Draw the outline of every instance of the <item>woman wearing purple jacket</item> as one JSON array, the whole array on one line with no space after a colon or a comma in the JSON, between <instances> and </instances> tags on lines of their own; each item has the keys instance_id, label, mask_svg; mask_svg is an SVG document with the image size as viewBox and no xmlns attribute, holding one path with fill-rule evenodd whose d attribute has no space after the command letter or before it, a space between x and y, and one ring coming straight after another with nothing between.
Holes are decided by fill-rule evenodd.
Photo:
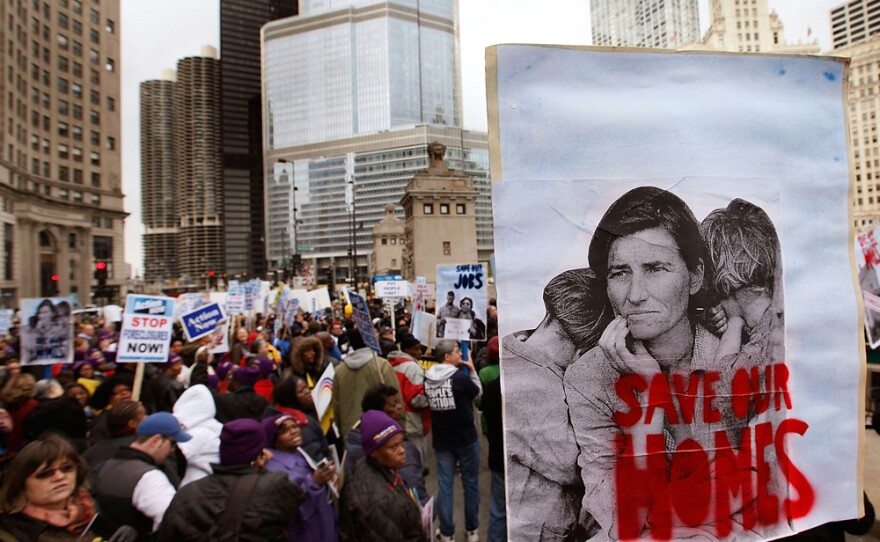
<instances>
[{"instance_id":1,"label":"woman wearing purple jacket","mask_svg":"<svg viewBox=\"0 0 880 542\"><path fill-rule=\"evenodd\" d=\"M328 483L336 483L336 471L331 463L315 470L311 467L315 460L307 457L305 450L301 449L302 433L300 426L308 424L309 420L305 415L295 416L281 414L264 419L261 423L265 431L267 444L273 455L266 466L268 471L285 473L290 481L300 486L306 498L288 525L288 541L293 542L338 542L337 514L330 502L328 494Z\"/></svg>"}]
</instances>

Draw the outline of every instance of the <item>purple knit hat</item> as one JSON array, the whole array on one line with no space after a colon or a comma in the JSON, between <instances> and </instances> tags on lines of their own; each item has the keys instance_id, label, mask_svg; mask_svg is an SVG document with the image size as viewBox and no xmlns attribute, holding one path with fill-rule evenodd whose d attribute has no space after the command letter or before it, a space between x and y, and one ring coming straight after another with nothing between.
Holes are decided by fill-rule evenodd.
<instances>
[{"instance_id":1,"label":"purple knit hat","mask_svg":"<svg viewBox=\"0 0 880 542\"><path fill-rule=\"evenodd\" d=\"M274 372L274 361L270 359L264 357L256 358L252 364L258 368L263 378L268 378L271 373Z\"/></svg>"},{"instance_id":2,"label":"purple knit hat","mask_svg":"<svg viewBox=\"0 0 880 542\"><path fill-rule=\"evenodd\" d=\"M403 430L399 424L383 412L375 410L370 410L363 413L360 418L361 442L364 453L368 456L387 442L390 438L399 433L403 433Z\"/></svg>"},{"instance_id":3,"label":"purple knit hat","mask_svg":"<svg viewBox=\"0 0 880 542\"><path fill-rule=\"evenodd\" d=\"M245 386L252 386L259 380L260 374L260 370L254 367L240 367L233 372L233 379Z\"/></svg>"},{"instance_id":4,"label":"purple knit hat","mask_svg":"<svg viewBox=\"0 0 880 542\"><path fill-rule=\"evenodd\" d=\"M227 376L231 369L235 367L234 363L230 361L221 362L216 369L216 373L220 381L226 380Z\"/></svg>"},{"instance_id":5,"label":"purple knit hat","mask_svg":"<svg viewBox=\"0 0 880 542\"><path fill-rule=\"evenodd\" d=\"M258 457L266 445L265 433L259 421L248 418L241 418L225 423L221 431L219 452L220 464L224 466L233 466L246 465Z\"/></svg>"}]
</instances>

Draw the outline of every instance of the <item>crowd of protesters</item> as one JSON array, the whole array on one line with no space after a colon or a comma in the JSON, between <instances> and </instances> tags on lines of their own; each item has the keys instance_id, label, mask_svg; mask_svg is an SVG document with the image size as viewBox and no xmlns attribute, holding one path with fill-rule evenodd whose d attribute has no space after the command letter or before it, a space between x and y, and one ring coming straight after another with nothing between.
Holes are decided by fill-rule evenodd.
<instances>
[{"instance_id":1,"label":"crowd of protesters","mask_svg":"<svg viewBox=\"0 0 880 542\"><path fill-rule=\"evenodd\" d=\"M378 301L370 305L382 355L365 346L347 308L337 304L320 314L297 313L294 322L276 325L273 315L233 318L227 353L211 354L207 338L187 342L177 327L166 363L146 365L139 397L133 397L136 364L115 363L119 324L101 320L75 322L74 363L45 367L19 365L20 342L15 326L0 341L0 441L3 480L0 489L0 540L112 540L116 542L153 540L454 541L452 486L456 472L462 476L465 499L465 540L478 542L480 431L488 441L492 485L488 531L490 542L506 540L497 321L494 302L486 316L487 342L472 343L465 357L458 342L432 339L430 349L411 334L409 315L401 308L393 322ZM321 414L311 394L331 364L335 370L331 402ZM430 500L424 478L435 468L440 492L434 498L435 526L425 528L422 508ZM431 446L438 462L425 464Z\"/></svg>"}]
</instances>

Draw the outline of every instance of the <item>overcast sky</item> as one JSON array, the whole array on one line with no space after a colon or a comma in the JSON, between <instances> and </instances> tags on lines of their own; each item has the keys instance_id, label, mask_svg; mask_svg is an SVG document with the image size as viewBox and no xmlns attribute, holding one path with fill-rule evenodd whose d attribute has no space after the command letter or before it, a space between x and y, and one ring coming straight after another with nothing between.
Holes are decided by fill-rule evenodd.
<instances>
[{"instance_id":1,"label":"overcast sky","mask_svg":"<svg viewBox=\"0 0 880 542\"><path fill-rule=\"evenodd\" d=\"M160 77L163 69L174 68L178 59L199 54L202 44L219 46L219 0L128 0L121 3L122 67L123 189L126 196L125 209L131 214L126 221L125 257L138 275L142 269L142 226L141 219L138 86L141 81ZM465 128L485 131L487 125L485 92L484 51L487 46L500 43L540 43L570 45L587 45L591 44L588 0L459 0L460 35ZM829 9L842 4L843 0L769 0L770 7L776 10L785 26L786 39L790 42L817 38L823 51L830 49ZM708 0L700 0L701 32L708 27ZM808 27L813 34L807 39Z\"/></svg>"}]
</instances>

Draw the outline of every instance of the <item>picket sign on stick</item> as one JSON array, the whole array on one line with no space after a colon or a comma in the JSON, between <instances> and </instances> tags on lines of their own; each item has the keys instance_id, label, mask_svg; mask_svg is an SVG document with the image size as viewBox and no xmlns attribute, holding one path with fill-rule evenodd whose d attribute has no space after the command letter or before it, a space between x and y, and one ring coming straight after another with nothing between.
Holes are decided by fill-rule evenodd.
<instances>
[{"instance_id":1,"label":"picket sign on stick","mask_svg":"<svg viewBox=\"0 0 880 542\"><path fill-rule=\"evenodd\" d=\"M132 389L132 400L136 402L139 401L142 388L145 371L145 362L137 362L136 366L135 377Z\"/></svg>"}]
</instances>

